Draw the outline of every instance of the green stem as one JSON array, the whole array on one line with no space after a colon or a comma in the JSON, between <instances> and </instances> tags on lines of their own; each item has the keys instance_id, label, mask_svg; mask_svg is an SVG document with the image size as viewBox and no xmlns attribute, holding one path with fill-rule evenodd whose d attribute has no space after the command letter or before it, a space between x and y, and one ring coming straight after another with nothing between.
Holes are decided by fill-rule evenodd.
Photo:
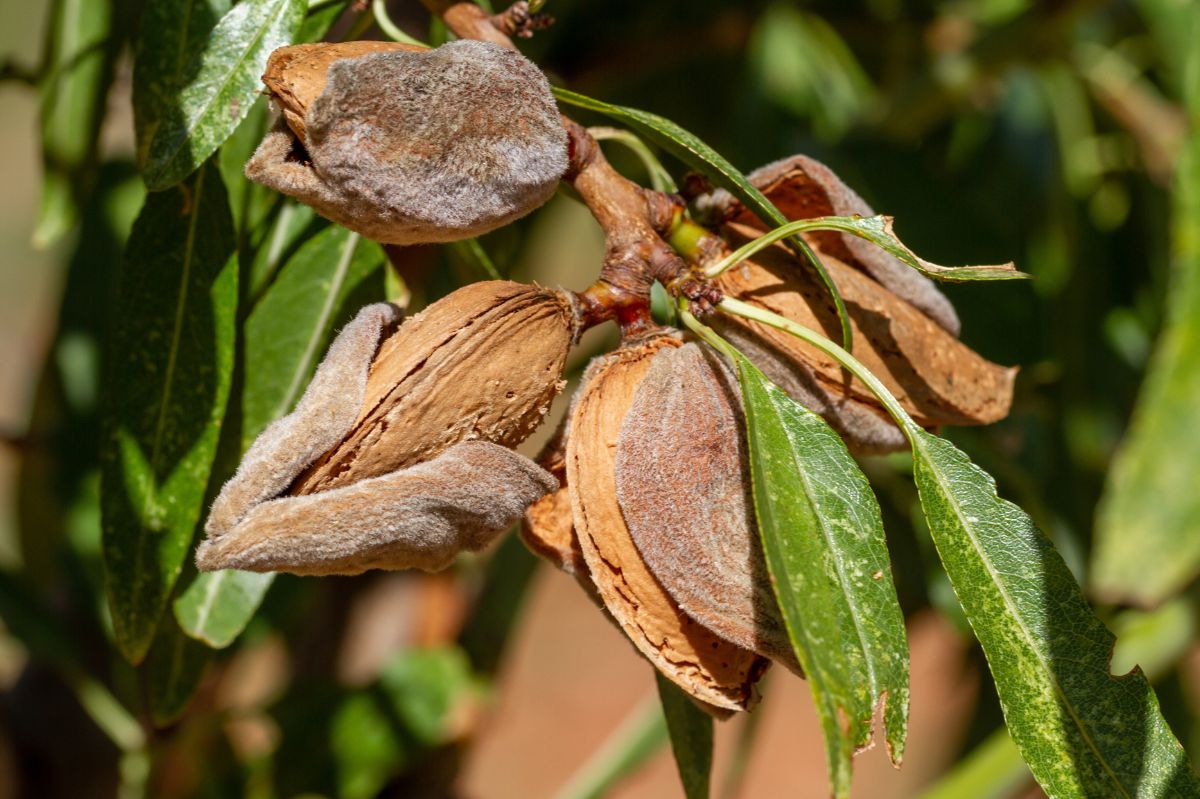
<instances>
[{"instance_id":1,"label":"green stem","mask_svg":"<svg viewBox=\"0 0 1200 799\"><path fill-rule=\"evenodd\" d=\"M716 305L717 309L725 313L753 320L773 327L803 340L836 360L872 391L910 440L920 429L882 382L877 378L857 359L849 352L829 339L816 332L772 312L727 296Z\"/></svg>"},{"instance_id":2,"label":"green stem","mask_svg":"<svg viewBox=\"0 0 1200 799\"><path fill-rule=\"evenodd\" d=\"M618 142L632 151L641 161L655 190L662 192L673 193L677 191L677 187L672 177L642 139L632 132L617 128L602 126L588 128L588 132L598 141L608 140Z\"/></svg>"},{"instance_id":3,"label":"green stem","mask_svg":"<svg viewBox=\"0 0 1200 799\"><path fill-rule=\"evenodd\" d=\"M394 41L424 47L429 46L406 33L393 22L388 14L385 0L372 0L371 10L376 23L385 36Z\"/></svg>"},{"instance_id":4,"label":"green stem","mask_svg":"<svg viewBox=\"0 0 1200 799\"><path fill-rule=\"evenodd\" d=\"M705 269L704 276L710 279L715 278L737 264L776 242L796 234L829 225L830 220L837 219L836 217L821 217L797 220L778 227L749 242L728 255L718 262Z\"/></svg>"}]
</instances>

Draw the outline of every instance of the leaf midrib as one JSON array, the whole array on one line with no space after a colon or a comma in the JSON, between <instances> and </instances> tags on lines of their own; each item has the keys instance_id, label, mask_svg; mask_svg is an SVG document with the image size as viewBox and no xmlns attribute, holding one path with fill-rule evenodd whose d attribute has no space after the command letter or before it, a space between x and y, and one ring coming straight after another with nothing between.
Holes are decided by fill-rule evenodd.
<instances>
[{"instance_id":1,"label":"leaf midrib","mask_svg":"<svg viewBox=\"0 0 1200 799\"><path fill-rule=\"evenodd\" d=\"M965 518L960 505L951 493L945 487L939 475L937 482L947 502L953 510L968 538L986 569L1017 627L1037 662L1041 666L1063 706L1069 714L1081 736L1120 791L1122 796L1133 798L1110 766L1088 733L1087 728L1077 714L1047 662L1040 654L1031 632L1026 625L1010 595L999 578L999 574L979 543L970 526L961 522ZM923 443L919 446L928 464L933 462ZM940 475L936 469L930 469L931 474Z\"/></svg>"}]
</instances>

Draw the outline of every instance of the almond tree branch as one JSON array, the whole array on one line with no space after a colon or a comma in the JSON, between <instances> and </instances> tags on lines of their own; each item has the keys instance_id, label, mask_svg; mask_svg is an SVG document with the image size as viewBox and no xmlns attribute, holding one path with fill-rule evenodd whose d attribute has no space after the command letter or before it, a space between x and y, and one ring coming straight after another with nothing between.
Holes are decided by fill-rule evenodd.
<instances>
[{"instance_id":1,"label":"almond tree branch","mask_svg":"<svg viewBox=\"0 0 1200 799\"><path fill-rule=\"evenodd\" d=\"M690 267L664 239L682 219L683 199L644 188L621 176L607 161L593 136L582 126L565 116L561 117L569 138L570 166L564 179L578 191L607 237L605 259L599 280L578 296L583 313L583 327L614 319L626 337L641 333L653 325L650 315L650 290L655 279L667 286L686 286L687 297L696 294L700 287L692 284ZM517 23L529 11L523 1L493 17L474 3L451 0L421 0L431 13L440 15L450 29L460 37L478 39L514 48L509 32L525 30ZM694 298L705 308L709 299L702 290Z\"/></svg>"}]
</instances>

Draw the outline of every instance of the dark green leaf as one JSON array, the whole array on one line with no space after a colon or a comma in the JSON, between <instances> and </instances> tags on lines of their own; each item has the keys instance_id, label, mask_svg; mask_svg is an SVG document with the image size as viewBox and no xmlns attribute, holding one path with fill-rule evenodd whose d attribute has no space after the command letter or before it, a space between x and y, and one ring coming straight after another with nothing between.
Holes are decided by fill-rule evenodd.
<instances>
[{"instance_id":1,"label":"dark green leaf","mask_svg":"<svg viewBox=\"0 0 1200 799\"><path fill-rule=\"evenodd\" d=\"M212 659L212 650L184 634L169 615L162 622L146 661L148 676L150 712L156 725L165 726L175 721L184 711L199 685Z\"/></svg>"},{"instance_id":2,"label":"dark green leaf","mask_svg":"<svg viewBox=\"0 0 1200 799\"><path fill-rule=\"evenodd\" d=\"M902 757L908 713L908 653L903 618L893 585L879 507L866 479L836 433L818 416L799 405L740 354L735 354L744 400L755 508L768 569L797 657L806 672L825 734L830 779L836 796L849 794L852 754L871 741L873 711L883 702L889 753L897 764Z\"/></svg>"},{"instance_id":3,"label":"dark green leaf","mask_svg":"<svg viewBox=\"0 0 1200 799\"><path fill-rule=\"evenodd\" d=\"M223 143L247 114L260 92L260 78L269 55L275 48L292 43L302 24L306 7L304 0L244 0L223 16L211 33L206 44L195 52L181 76L178 91L166 91L146 152L143 169L148 188L159 191L174 184L194 170Z\"/></svg>"},{"instance_id":4,"label":"dark green leaf","mask_svg":"<svg viewBox=\"0 0 1200 799\"><path fill-rule=\"evenodd\" d=\"M726 159L696 136L670 120L649 112L607 103L555 86L552 91L561 102L603 114L626 124L677 157L682 162L704 174L718 186L725 189L768 224L783 225L789 220ZM843 343L847 349L852 349L852 334L849 319L840 293L813 250L798 235L787 239L788 245L807 260L814 269L835 303L842 329Z\"/></svg>"},{"instance_id":5,"label":"dark green leaf","mask_svg":"<svg viewBox=\"0 0 1200 799\"><path fill-rule=\"evenodd\" d=\"M303 392L338 323L344 322L358 307L346 308L347 302L366 282L368 277L383 264L386 256L380 246L343 228L331 225L303 245L290 259L247 320L245 327L245 374L242 398L242 452L267 425L289 412ZM175 602L175 616L187 634L220 649L233 641L253 616L271 582L272 575L221 571L199 574Z\"/></svg>"},{"instance_id":6,"label":"dark green leaf","mask_svg":"<svg viewBox=\"0 0 1200 799\"><path fill-rule=\"evenodd\" d=\"M1072 575L1050 542L1022 509L997 497L993 480L950 443L908 423L908 433L913 446L916 483L932 537L959 600L986 655L997 688L1009 730L1038 781L1051 797L1135 796L1200 796L1200 787L1183 750L1162 717L1155 694L1140 670L1114 678L1109 662L1115 638L1094 615Z\"/></svg>"},{"instance_id":7,"label":"dark green leaf","mask_svg":"<svg viewBox=\"0 0 1200 799\"><path fill-rule=\"evenodd\" d=\"M100 125L106 109L105 101L112 74L113 55L117 48L109 41L113 10L109 0L55 0L51 8L47 47L48 75L41 83L41 107L40 114L43 166L43 186L37 225L33 235L34 246L47 247L75 225L79 214L76 205L81 184L89 182L88 170L94 163Z\"/></svg>"},{"instance_id":8,"label":"dark green leaf","mask_svg":"<svg viewBox=\"0 0 1200 799\"><path fill-rule=\"evenodd\" d=\"M141 661L152 641L161 611L179 574L202 509L207 482L228 397L233 361L238 278L232 224L225 191L215 167L207 166L174 191L150 195L132 231L119 281L105 388L105 441L102 451L103 544L108 594L117 644L130 661Z\"/></svg>"},{"instance_id":9,"label":"dark green leaf","mask_svg":"<svg viewBox=\"0 0 1200 799\"><path fill-rule=\"evenodd\" d=\"M1200 469L1200 391L1200 135L1193 135L1176 167L1172 221L1174 273L1171 284L1168 322L1156 347L1127 438L1115 458L1097 516L1097 538L1091 579L1094 592L1108 600L1146 604L1160 603L1200 575L1200 496L1196 486Z\"/></svg>"},{"instance_id":10,"label":"dark green leaf","mask_svg":"<svg viewBox=\"0 0 1200 799\"><path fill-rule=\"evenodd\" d=\"M710 791L713 745L713 719L699 707L673 683L656 671L656 679L659 695L670 736L672 749L686 799L707 799Z\"/></svg>"},{"instance_id":11,"label":"dark green leaf","mask_svg":"<svg viewBox=\"0 0 1200 799\"><path fill-rule=\"evenodd\" d=\"M350 0L340 0L336 2L326 3L309 11L296 38L297 43L311 43L323 40L329 30L345 10ZM309 2L310 7L315 4Z\"/></svg>"}]
</instances>

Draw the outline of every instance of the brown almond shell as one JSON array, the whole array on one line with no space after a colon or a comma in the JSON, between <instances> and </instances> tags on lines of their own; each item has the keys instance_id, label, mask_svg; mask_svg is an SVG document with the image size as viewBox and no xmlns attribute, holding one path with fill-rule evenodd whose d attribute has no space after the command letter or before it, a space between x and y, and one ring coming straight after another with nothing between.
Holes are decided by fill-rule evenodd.
<instances>
[{"instance_id":1,"label":"brown almond shell","mask_svg":"<svg viewBox=\"0 0 1200 799\"><path fill-rule=\"evenodd\" d=\"M753 686L768 664L763 658L723 639L689 617L650 571L633 541L618 502L615 465L620 429L641 381L650 367L652 355L663 348L680 346L677 337L660 334L628 343L619 350L595 360L586 372L582 389L571 413L566 455L567 484L579 543L593 581L604 605L633 644L659 671L698 701L726 711L747 709L754 700Z\"/></svg>"},{"instance_id":2,"label":"brown almond shell","mask_svg":"<svg viewBox=\"0 0 1200 799\"><path fill-rule=\"evenodd\" d=\"M485 281L461 288L406 321L381 344L368 376L364 402L356 423L341 441L295 480L291 494L306 494L331 489L432 459L460 441L482 440L514 448L538 426L563 384L562 372L576 329L575 310L564 292L508 281Z\"/></svg>"}]
</instances>

